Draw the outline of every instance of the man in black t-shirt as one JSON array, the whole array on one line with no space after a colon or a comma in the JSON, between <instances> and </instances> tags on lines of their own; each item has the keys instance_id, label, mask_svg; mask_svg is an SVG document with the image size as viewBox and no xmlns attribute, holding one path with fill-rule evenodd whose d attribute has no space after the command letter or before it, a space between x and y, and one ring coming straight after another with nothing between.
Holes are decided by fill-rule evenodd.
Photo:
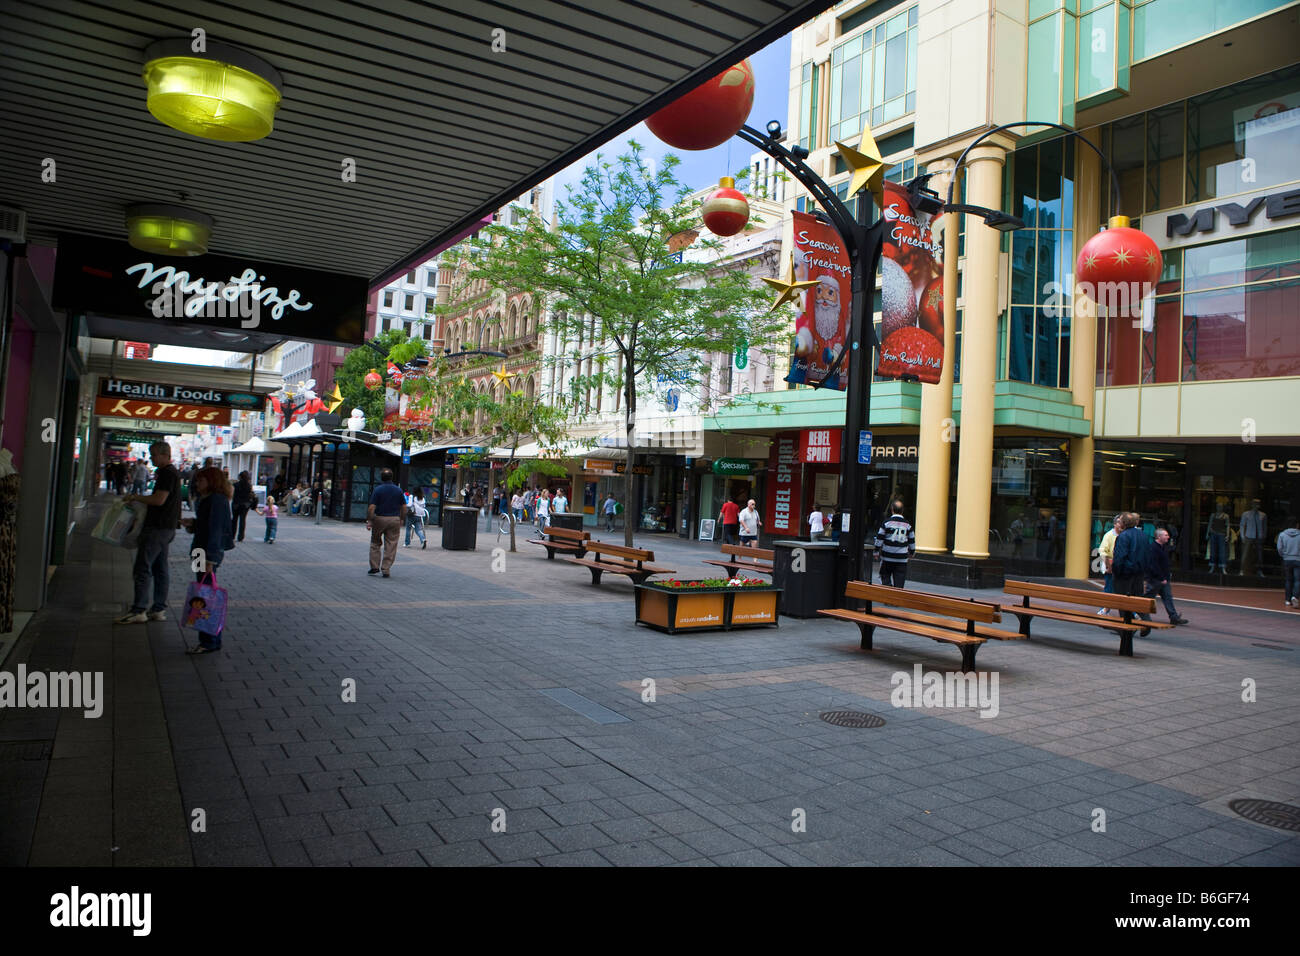
<instances>
[{"instance_id":1,"label":"man in black t-shirt","mask_svg":"<svg viewBox=\"0 0 1300 956\"><path fill-rule=\"evenodd\" d=\"M134 598L130 611L115 621L119 624L126 624L165 620L169 582L168 551L180 519L181 504L179 472L171 465L171 450L164 441L150 445L150 456L156 468L153 492L149 495L129 494L124 496L124 502L140 501L148 506L138 542L134 568ZM149 605L149 589L151 578L153 583L153 603Z\"/></svg>"}]
</instances>

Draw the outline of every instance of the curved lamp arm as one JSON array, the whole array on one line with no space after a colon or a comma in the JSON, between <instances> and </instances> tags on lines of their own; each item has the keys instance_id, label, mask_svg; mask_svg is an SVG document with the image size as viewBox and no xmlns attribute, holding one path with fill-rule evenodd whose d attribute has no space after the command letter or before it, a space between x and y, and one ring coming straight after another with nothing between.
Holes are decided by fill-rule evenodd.
<instances>
[{"instance_id":1,"label":"curved lamp arm","mask_svg":"<svg viewBox=\"0 0 1300 956\"><path fill-rule=\"evenodd\" d=\"M1027 127L1043 127L1056 129L1076 138L1095 152L1109 171L1112 185L1112 212L1117 215L1120 207L1120 187L1118 177L1113 166L1101 149L1075 130L1060 123L1040 122L1018 122L1003 124L986 131L970 143L959 156L953 170L953 174L948 186L947 205L952 205L956 174L964 164L968 153L986 139L999 132L1014 128Z\"/></svg>"}]
</instances>

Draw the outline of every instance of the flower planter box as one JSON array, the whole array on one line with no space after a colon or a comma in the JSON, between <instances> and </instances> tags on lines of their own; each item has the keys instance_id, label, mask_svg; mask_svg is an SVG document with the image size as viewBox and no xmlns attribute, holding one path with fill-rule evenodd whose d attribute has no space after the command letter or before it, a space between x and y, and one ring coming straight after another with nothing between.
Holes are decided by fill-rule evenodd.
<instances>
[{"instance_id":1,"label":"flower planter box","mask_svg":"<svg viewBox=\"0 0 1300 956\"><path fill-rule=\"evenodd\" d=\"M747 587L673 588L663 584L648 582L636 586L636 622L666 633L714 629L730 629L759 626L779 626L777 608L781 590L771 585Z\"/></svg>"}]
</instances>

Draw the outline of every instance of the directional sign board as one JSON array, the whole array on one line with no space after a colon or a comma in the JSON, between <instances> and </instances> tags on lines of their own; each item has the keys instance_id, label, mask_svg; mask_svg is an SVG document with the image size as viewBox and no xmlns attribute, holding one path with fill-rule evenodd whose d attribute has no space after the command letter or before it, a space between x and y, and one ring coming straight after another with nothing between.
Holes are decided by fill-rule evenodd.
<instances>
[{"instance_id":1,"label":"directional sign board","mask_svg":"<svg viewBox=\"0 0 1300 956\"><path fill-rule=\"evenodd\" d=\"M872 433L867 430L861 430L859 438L858 455L858 464L871 464L872 440Z\"/></svg>"}]
</instances>

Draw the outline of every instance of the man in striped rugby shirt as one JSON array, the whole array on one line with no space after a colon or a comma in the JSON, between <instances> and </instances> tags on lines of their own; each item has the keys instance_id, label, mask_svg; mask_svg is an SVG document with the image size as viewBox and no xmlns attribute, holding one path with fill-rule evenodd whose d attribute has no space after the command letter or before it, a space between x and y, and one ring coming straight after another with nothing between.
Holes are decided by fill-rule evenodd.
<instances>
[{"instance_id":1,"label":"man in striped rugby shirt","mask_svg":"<svg viewBox=\"0 0 1300 956\"><path fill-rule=\"evenodd\" d=\"M915 551L915 534L913 526L903 516L903 501L895 498L891 504L891 515L881 526L875 536L874 546L882 585L904 588L908 561Z\"/></svg>"}]
</instances>

